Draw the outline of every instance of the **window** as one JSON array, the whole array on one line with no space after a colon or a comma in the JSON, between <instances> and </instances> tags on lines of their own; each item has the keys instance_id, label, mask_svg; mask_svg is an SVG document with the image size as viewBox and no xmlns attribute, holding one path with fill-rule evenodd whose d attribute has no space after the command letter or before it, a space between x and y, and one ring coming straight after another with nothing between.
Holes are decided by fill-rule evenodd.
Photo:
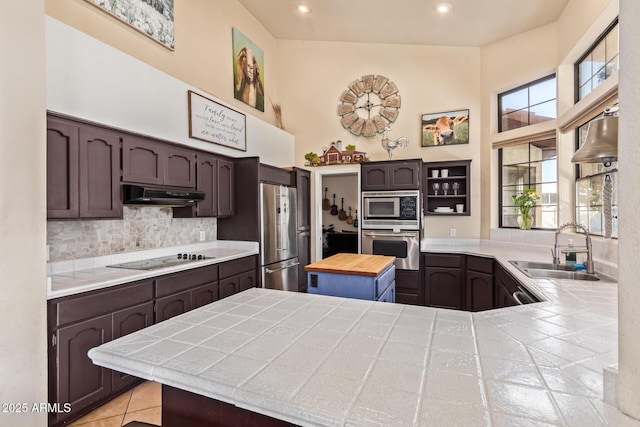
<instances>
[{"instance_id":1,"label":"window","mask_svg":"<svg viewBox=\"0 0 640 427\"><path fill-rule=\"evenodd\" d=\"M556 76L554 74L503 93L498 95L499 118L498 129L501 132L551 120L556 118Z\"/></svg>"},{"instance_id":2,"label":"window","mask_svg":"<svg viewBox=\"0 0 640 427\"><path fill-rule=\"evenodd\" d=\"M614 72L619 69L619 27L617 18L598 39L594 44L575 64L576 90L576 102L582 99L603 82Z\"/></svg>"},{"instance_id":3,"label":"window","mask_svg":"<svg viewBox=\"0 0 640 427\"><path fill-rule=\"evenodd\" d=\"M606 168L603 164L594 164L579 164L575 167L577 172L576 185L576 220L587 227L590 233L596 235L604 235L605 221L604 209L610 208L612 213L611 237L618 238L618 214L617 206L618 180L617 163L613 163L610 167ZM606 207L603 201L603 194L606 179L610 179L612 184L611 207ZM577 138L576 149L580 148L585 140L588 128L590 122L579 127L576 132Z\"/></svg>"},{"instance_id":4,"label":"window","mask_svg":"<svg viewBox=\"0 0 640 427\"><path fill-rule=\"evenodd\" d=\"M557 197L557 165L556 140L553 138L545 140L500 149L499 154L501 174L499 178L500 186L500 227L518 227L517 220L519 210L512 201L512 196L528 189L533 189L541 197L534 209L534 219L533 228L548 229L556 229L558 208Z\"/></svg>"}]
</instances>

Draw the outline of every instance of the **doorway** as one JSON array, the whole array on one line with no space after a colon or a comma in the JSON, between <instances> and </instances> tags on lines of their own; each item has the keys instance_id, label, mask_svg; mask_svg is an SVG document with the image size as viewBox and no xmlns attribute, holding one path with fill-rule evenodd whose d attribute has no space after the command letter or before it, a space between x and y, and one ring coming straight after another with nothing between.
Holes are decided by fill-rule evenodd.
<instances>
[{"instance_id":1,"label":"doorway","mask_svg":"<svg viewBox=\"0 0 640 427\"><path fill-rule=\"evenodd\" d=\"M354 226L356 211L360 212L360 165L350 165L345 167L314 171L314 191L312 239L312 252L311 256L312 262L318 262L336 250L346 252L360 252L360 240L359 227ZM332 229L335 234L330 237L332 248L327 248L327 233L322 232ZM328 198L329 209L323 209L323 199ZM351 217L349 220L349 208L351 208ZM341 210L344 210L344 215L339 215ZM324 207L328 207L325 200Z\"/></svg>"}]
</instances>

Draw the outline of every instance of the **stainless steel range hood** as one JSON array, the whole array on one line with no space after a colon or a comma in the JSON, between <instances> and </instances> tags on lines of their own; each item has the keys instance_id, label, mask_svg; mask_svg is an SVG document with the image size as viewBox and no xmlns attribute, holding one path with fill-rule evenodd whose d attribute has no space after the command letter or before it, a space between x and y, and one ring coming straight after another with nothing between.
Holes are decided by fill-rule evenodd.
<instances>
[{"instance_id":1,"label":"stainless steel range hood","mask_svg":"<svg viewBox=\"0 0 640 427\"><path fill-rule=\"evenodd\" d=\"M205 193L194 190L186 190L150 187L136 185L126 184L123 187L123 203L126 205L144 205L151 206L174 207L194 206L198 202L203 201L205 197Z\"/></svg>"},{"instance_id":2,"label":"stainless steel range hood","mask_svg":"<svg viewBox=\"0 0 640 427\"><path fill-rule=\"evenodd\" d=\"M614 111L611 109L607 109L604 116L591 122L589 126L584 144L576 151L571 160L574 163L602 163L607 167L617 160L618 122L618 116L610 115Z\"/></svg>"}]
</instances>

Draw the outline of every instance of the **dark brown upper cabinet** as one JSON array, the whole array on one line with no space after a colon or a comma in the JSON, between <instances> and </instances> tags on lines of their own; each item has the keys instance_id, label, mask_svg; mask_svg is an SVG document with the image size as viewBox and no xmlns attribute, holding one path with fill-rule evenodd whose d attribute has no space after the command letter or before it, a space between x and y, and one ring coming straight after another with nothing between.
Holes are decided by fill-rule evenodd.
<instances>
[{"instance_id":1,"label":"dark brown upper cabinet","mask_svg":"<svg viewBox=\"0 0 640 427\"><path fill-rule=\"evenodd\" d=\"M123 181L129 183L159 185L187 188L196 188L196 156L193 150L181 149L165 143L136 137L126 136L123 139Z\"/></svg>"},{"instance_id":2,"label":"dark brown upper cabinet","mask_svg":"<svg viewBox=\"0 0 640 427\"><path fill-rule=\"evenodd\" d=\"M298 231L310 231L310 186L311 188L310 179L310 172L307 170L298 168L294 168L295 184L297 192L297 223Z\"/></svg>"},{"instance_id":3,"label":"dark brown upper cabinet","mask_svg":"<svg viewBox=\"0 0 640 427\"><path fill-rule=\"evenodd\" d=\"M210 154L197 152L196 158L196 173L197 179L196 189L205 193L205 199L193 207L188 207L174 208L173 212L173 216L178 218L203 217L222 217L234 215L234 193L233 189L234 183L234 165L232 161L219 158Z\"/></svg>"},{"instance_id":4,"label":"dark brown upper cabinet","mask_svg":"<svg viewBox=\"0 0 640 427\"><path fill-rule=\"evenodd\" d=\"M120 184L120 136L109 130L48 115L47 122L47 215L48 219L79 218L122 218L122 204Z\"/></svg>"},{"instance_id":5,"label":"dark brown upper cabinet","mask_svg":"<svg viewBox=\"0 0 640 427\"><path fill-rule=\"evenodd\" d=\"M233 161L221 159L218 159L217 166L217 180L218 184L217 189L218 216L222 217L234 215L235 207L234 188L235 184L234 171L234 165Z\"/></svg>"},{"instance_id":6,"label":"dark brown upper cabinet","mask_svg":"<svg viewBox=\"0 0 640 427\"><path fill-rule=\"evenodd\" d=\"M369 162L361 164L361 187L362 191L414 190L420 188L421 178L421 160L399 160L397 161Z\"/></svg>"}]
</instances>

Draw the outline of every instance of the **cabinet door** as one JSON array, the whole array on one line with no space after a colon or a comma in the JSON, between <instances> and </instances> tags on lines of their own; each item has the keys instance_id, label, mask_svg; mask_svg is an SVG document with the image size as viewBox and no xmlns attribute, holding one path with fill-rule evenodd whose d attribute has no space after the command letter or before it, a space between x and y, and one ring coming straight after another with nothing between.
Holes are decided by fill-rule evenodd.
<instances>
[{"instance_id":1,"label":"cabinet door","mask_svg":"<svg viewBox=\"0 0 640 427\"><path fill-rule=\"evenodd\" d=\"M301 292L306 292L307 288L307 275L305 271L304 272L304 267L310 263L310 231L297 232L298 261L299 262L298 269L298 290Z\"/></svg>"},{"instance_id":2,"label":"cabinet door","mask_svg":"<svg viewBox=\"0 0 640 427\"><path fill-rule=\"evenodd\" d=\"M192 309L194 309L206 305L219 299L219 288L218 281L214 283L210 283L199 287L192 290L191 295Z\"/></svg>"},{"instance_id":3,"label":"cabinet door","mask_svg":"<svg viewBox=\"0 0 640 427\"><path fill-rule=\"evenodd\" d=\"M296 168L295 171L295 175L297 194L297 217L298 231L310 231L310 172L305 170Z\"/></svg>"},{"instance_id":4,"label":"cabinet door","mask_svg":"<svg viewBox=\"0 0 640 427\"><path fill-rule=\"evenodd\" d=\"M491 274L467 270L466 275L466 291L467 295L466 300L466 309L470 311L477 311L488 310L494 308L494 292L493 275Z\"/></svg>"},{"instance_id":5,"label":"cabinet door","mask_svg":"<svg viewBox=\"0 0 640 427\"><path fill-rule=\"evenodd\" d=\"M220 280L219 287L220 285L219 291L220 299L230 296L240 291L240 276L233 276L225 279Z\"/></svg>"},{"instance_id":6,"label":"cabinet door","mask_svg":"<svg viewBox=\"0 0 640 427\"><path fill-rule=\"evenodd\" d=\"M112 332L113 340L142 329L153 324L154 319L153 312L153 302L149 302L125 309L113 313L112 318ZM137 377L129 375L116 371L112 371L112 389L115 391L123 388L137 381Z\"/></svg>"},{"instance_id":7,"label":"cabinet door","mask_svg":"<svg viewBox=\"0 0 640 427\"><path fill-rule=\"evenodd\" d=\"M395 272L395 302L399 303L417 305L421 305L422 296L421 295L421 283L419 271L397 270Z\"/></svg>"},{"instance_id":8,"label":"cabinet door","mask_svg":"<svg viewBox=\"0 0 640 427\"><path fill-rule=\"evenodd\" d=\"M79 190L78 186L79 170L78 160L79 154L79 133L78 126L65 121L54 118L48 118L47 123L47 218L77 218L79 214Z\"/></svg>"},{"instance_id":9,"label":"cabinet door","mask_svg":"<svg viewBox=\"0 0 640 427\"><path fill-rule=\"evenodd\" d=\"M163 321L188 311L191 309L191 291L187 291L157 299L156 302L156 323Z\"/></svg>"},{"instance_id":10,"label":"cabinet door","mask_svg":"<svg viewBox=\"0 0 640 427\"><path fill-rule=\"evenodd\" d=\"M253 288L257 286L257 281L256 279L257 275L255 270L251 270L246 272L239 275L239 291L242 291Z\"/></svg>"},{"instance_id":11,"label":"cabinet door","mask_svg":"<svg viewBox=\"0 0 640 427\"><path fill-rule=\"evenodd\" d=\"M430 306L454 309L463 309L462 278L462 270L457 268L426 267L424 272L425 276L425 299L426 305Z\"/></svg>"},{"instance_id":12,"label":"cabinet door","mask_svg":"<svg viewBox=\"0 0 640 427\"><path fill-rule=\"evenodd\" d=\"M389 165L389 172L390 178L389 189L394 190L412 190L419 189L420 187L421 172L420 163L416 162L408 162L403 164L393 164Z\"/></svg>"},{"instance_id":13,"label":"cabinet door","mask_svg":"<svg viewBox=\"0 0 640 427\"><path fill-rule=\"evenodd\" d=\"M196 185L196 178L195 174L196 168L196 157L194 151L183 150L169 146L164 147L165 159L164 178L163 183L164 185L195 189Z\"/></svg>"},{"instance_id":14,"label":"cabinet door","mask_svg":"<svg viewBox=\"0 0 640 427\"><path fill-rule=\"evenodd\" d=\"M389 179L389 164L379 164L377 163L367 164L362 163L361 166L361 191L369 191L388 190L390 182Z\"/></svg>"},{"instance_id":15,"label":"cabinet door","mask_svg":"<svg viewBox=\"0 0 640 427\"><path fill-rule=\"evenodd\" d=\"M123 181L127 182L147 184L163 184L164 178L164 159L166 156L163 145L151 141L147 141L126 136L123 140Z\"/></svg>"},{"instance_id":16,"label":"cabinet door","mask_svg":"<svg viewBox=\"0 0 640 427\"><path fill-rule=\"evenodd\" d=\"M217 199L218 205L218 216L232 216L234 213L234 162L221 159L217 159L217 181L218 185L217 189L218 193Z\"/></svg>"},{"instance_id":17,"label":"cabinet door","mask_svg":"<svg viewBox=\"0 0 640 427\"><path fill-rule=\"evenodd\" d=\"M112 384L112 371L93 364L87 353L90 349L110 341L112 336L111 314L91 319L69 326L58 329L57 333L56 356L57 360L56 371L57 376L56 401L60 403L71 403L72 412L68 414L59 414L58 420L72 416L74 409L79 410L106 396L111 392Z\"/></svg>"},{"instance_id":18,"label":"cabinet door","mask_svg":"<svg viewBox=\"0 0 640 427\"><path fill-rule=\"evenodd\" d=\"M122 218L122 204L120 180L120 136L103 129L88 126L80 127L79 154L79 164L80 218Z\"/></svg>"},{"instance_id":19,"label":"cabinet door","mask_svg":"<svg viewBox=\"0 0 640 427\"><path fill-rule=\"evenodd\" d=\"M202 154L198 154L197 165L197 189L205 193L205 199L197 204L197 216L202 217L214 217L218 215L218 204L217 159L212 156Z\"/></svg>"}]
</instances>

